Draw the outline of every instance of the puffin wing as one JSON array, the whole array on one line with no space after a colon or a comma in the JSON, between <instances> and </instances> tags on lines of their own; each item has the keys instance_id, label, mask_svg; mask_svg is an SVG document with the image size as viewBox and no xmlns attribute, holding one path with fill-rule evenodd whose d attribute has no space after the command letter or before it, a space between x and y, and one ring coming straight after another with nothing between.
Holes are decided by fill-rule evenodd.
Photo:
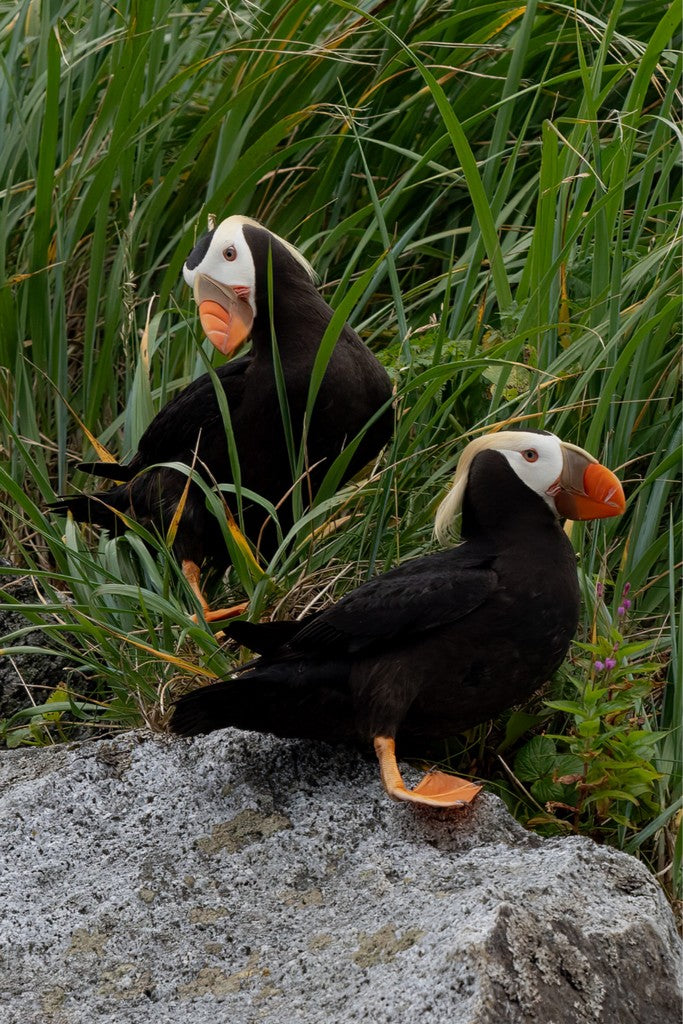
<instances>
[{"instance_id":1,"label":"puffin wing","mask_svg":"<svg viewBox=\"0 0 683 1024\"><path fill-rule=\"evenodd\" d=\"M212 377L207 373L196 379L164 406L149 425L140 440L138 451L131 463L137 471L154 462L171 461L188 451L193 451L200 433L202 437L216 429L224 430L223 418ZM232 417L237 413L244 393L246 374L253 359L248 355L225 364L216 371L218 381L223 389Z\"/></svg>"},{"instance_id":2,"label":"puffin wing","mask_svg":"<svg viewBox=\"0 0 683 1024\"><path fill-rule=\"evenodd\" d=\"M374 646L382 646L396 638L404 642L435 628L464 618L487 600L497 585L498 578L491 566L494 556L490 552L484 555L453 549L413 560L367 582L321 613L304 621L301 628L286 644L292 654L350 655Z\"/></svg>"}]
</instances>

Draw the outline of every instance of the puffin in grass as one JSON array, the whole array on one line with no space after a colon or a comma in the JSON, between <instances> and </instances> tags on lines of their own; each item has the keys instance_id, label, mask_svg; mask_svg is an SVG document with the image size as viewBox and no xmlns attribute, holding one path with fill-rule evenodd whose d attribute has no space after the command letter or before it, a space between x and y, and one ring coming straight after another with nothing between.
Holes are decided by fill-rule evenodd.
<instances>
[{"instance_id":1,"label":"puffin in grass","mask_svg":"<svg viewBox=\"0 0 683 1024\"><path fill-rule=\"evenodd\" d=\"M616 476L585 451L546 432L501 430L472 441L461 454L452 488L437 510L435 529L440 542L449 539L456 516L461 512L461 545L413 559L361 585L337 603L302 620L256 624L243 621L229 623L226 633L261 657L241 667L233 678L189 692L177 701L169 727L179 735L195 735L228 726L285 736L374 745L385 790L393 799L444 808L470 802L481 787L443 772L429 772L413 790L405 787L396 762L396 744L404 740L446 738L486 720L528 697L547 680L564 659L578 624L580 603L575 553L562 525L564 519L585 520L618 516L624 509L624 493Z\"/></svg>"},{"instance_id":2,"label":"puffin in grass","mask_svg":"<svg viewBox=\"0 0 683 1024\"><path fill-rule=\"evenodd\" d=\"M198 483L188 483L188 474L158 463L179 463L192 468L210 486L236 483L275 506L284 536L294 522L291 488L300 479L303 507L309 507L329 467L348 445L350 455L339 483L350 479L378 454L392 433L391 384L383 367L348 324L344 325L329 356L308 425L304 426L314 363L333 313L314 285L312 267L292 245L249 217L231 215L198 241L184 264L183 275L194 294L204 332L216 348L231 358L249 337L252 343L250 352L219 367L215 375L227 408L234 444L231 458L228 431L214 381L208 373L191 383L158 413L140 439L138 450L126 464L100 462L81 464L82 470L117 482L116 486L87 495L62 496L50 509L108 529L114 534L123 532L128 516L165 539L172 526L172 548L208 622L242 611L244 606L210 611L200 585L200 573L209 570L222 574L230 562L220 522L207 507L205 492ZM263 504L242 496L243 532L267 558L277 549L277 531ZM223 494L231 514L238 515L234 496Z\"/></svg>"}]
</instances>

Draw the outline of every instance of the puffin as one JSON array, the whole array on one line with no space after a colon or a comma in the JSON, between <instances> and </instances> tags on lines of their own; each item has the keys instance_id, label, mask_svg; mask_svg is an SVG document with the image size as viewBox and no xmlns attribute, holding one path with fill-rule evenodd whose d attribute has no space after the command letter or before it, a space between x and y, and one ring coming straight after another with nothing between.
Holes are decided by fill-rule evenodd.
<instances>
[{"instance_id":1,"label":"puffin","mask_svg":"<svg viewBox=\"0 0 683 1024\"><path fill-rule=\"evenodd\" d=\"M470 802L482 787L440 771L429 771L413 790L405 785L397 764L396 743L446 738L495 716L535 692L562 663L578 625L580 601L575 552L563 528L563 521L597 519L620 515L626 504L619 479L586 451L545 431L502 429L471 441L461 453L451 488L436 512L435 535L445 545L459 516L462 542L410 560L368 581L327 608L296 621L256 623L236 619L227 625L228 635L260 656L241 666L231 678L186 693L175 703L169 729L186 737L229 726L284 736L374 746L384 790L394 800L436 807L454 807Z\"/></svg>"},{"instance_id":2,"label":"puffin","mask_svg":"<svg viewBox=\"0 0 683 1024\"><path fill-rule=\"evenodd\" d=\"M348 445L351 451L339 484L349 480L379 454L393 432L392 387L385 369L348 323L344 325L329 357L308 423L305 418L315 360L333 312L317 290L311 265L293 245L250 217L231 215L199 239L185 262L182 275L194 294L203 331L216 348L231 359L214 372L227 409L234 440L232 459L222 407L211 374L200 376L162 408L141 437L137 451L126 464L100 462L79 464L85 472L115 481L114 487L89 494L62 496L49 508L121 534L129 517L169 541L208 622L239 614L247 606L211 610L199 584L202 572L224 573L230 560L219 521L207 508L202 486L188 480L187 474L159 463L179 463L191 467L211 487L235 482L234 459L238 461L241 490L259 495L276 507L284 536L295 521L291 490L299 478L304 507L310 506L329 467ZM263 505L242 495L243 532L266 558L277 549L277 531ZM224 493L228 516L237 514L235 497ZM232 359L249 337L252 345L248 354ZM296 462L303 442L304 460Z\"/></svg>"}]
</instances>

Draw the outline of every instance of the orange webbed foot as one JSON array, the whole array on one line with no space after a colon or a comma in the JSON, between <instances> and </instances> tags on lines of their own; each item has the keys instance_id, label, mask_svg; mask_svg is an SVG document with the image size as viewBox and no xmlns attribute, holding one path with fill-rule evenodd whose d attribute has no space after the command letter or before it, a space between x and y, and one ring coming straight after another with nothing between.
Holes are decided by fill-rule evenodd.
<instances>
[{"instance_id":1,"label":"orange webbed foot","mask_svg":"<svg viewBox=\"0 0 683 1024\"><path fill-rule=\"evenodd\" d=\"M238 616L244 614L248 607L248 602L243 602L227 608L223 608L214 610L207 608L203 610L203 616L207 623L233 618ZM197 613L190 617L194 623L199 621Z\"/></svg>"},{"instance_id":2,"label":"orange webbed foot","mask_svg":"<svg viewBox=\"0 0 683 1024\"><path fill-rule=\"evenodd\" d=\"M444 808L465 806L473 801L482 787L467 780L439 771L432 771L426 774L414 789L407 789L398 768L395 755L395 741L388 737L376 737L374 741L375 751L379 761L381 778L387 794L393 799L427 806Z\"/></svg>"},{"instance_id":3,"label":"orange webbed foot","mask_svg":"<svg viewBox=\"0 0 683 1024\"><path fill-rule=\"evenodd\" d=\"M200 572L197 564L189 560L183 560L182 565L182 572L201 606L204 619L208 623L233 618L243 614L248 609L248 602L242 602L231 607L211 610L202 592L200 585ZM193 623L199 623L199 616L195 613L190 618Z\"/></svg>"}]
</instances>

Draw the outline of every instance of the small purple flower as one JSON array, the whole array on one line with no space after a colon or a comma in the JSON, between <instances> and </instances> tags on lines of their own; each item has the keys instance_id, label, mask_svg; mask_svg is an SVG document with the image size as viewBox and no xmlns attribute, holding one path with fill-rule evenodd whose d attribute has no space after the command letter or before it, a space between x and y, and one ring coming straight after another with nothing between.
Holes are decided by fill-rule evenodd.
<instances>
[{"instance_id":1,"label":"small purple flower","mask_svg":"<svg viewBox=\"0 0 683 1024\"><path fill-rule=\"evenodd\" d=\"M630 599L626 598L622 600L622 606L627 610L631 608L632 603Z\"/></svg>"},{"instance_id":2,"label":"small purple flower","mask_svg":"<svg viewBox=\"0 0 683 1024\"><path fill-rule=\"evenodd\" d=\"M596 584L596 596L598 599L602 599L604 594L604 585L600 580Z\"/></svg>"},{"instance_id":3,"label":"small purple flower","mask_svg":"<svg viewBox=\"0 0 683 1024\"><path fill-rule=\"evenodd\" d=\"M617 608L617 613L619 617L623 617L625 614L626 610L625 606L622 604Z\"/></svg>"},{"instance_id":4,"label":"small purple flower","mask_svg":"<svg viewBox=\"0 0 683 1024\"><path fill-rule=\"evenodd\" d=\"M600 672L604 671L605 667L605 663L597 659L594 663L594 668L596 672Z\"/></svg>"},{"instance_id":5,"label":"small purple flower","mask_svg":"<svg viewBox=\"0 0 683 1024\"><path fill-rule=\"evenodd\" d=\"M608 670L615 668L618 662L613 658L609 657L605 659L605 668Z\"/></svg>"},{"instance_id":6,"label":"small purple flower","mask_svg":"<svg viewBox=\"0 0 683 1024\"><path fill-rule=\"evenodd\" d=\"M631 587L631 583L630 582L626 582L623 589L623 596L626 597L630 591Z\"/></svg>"}]
</instances>

